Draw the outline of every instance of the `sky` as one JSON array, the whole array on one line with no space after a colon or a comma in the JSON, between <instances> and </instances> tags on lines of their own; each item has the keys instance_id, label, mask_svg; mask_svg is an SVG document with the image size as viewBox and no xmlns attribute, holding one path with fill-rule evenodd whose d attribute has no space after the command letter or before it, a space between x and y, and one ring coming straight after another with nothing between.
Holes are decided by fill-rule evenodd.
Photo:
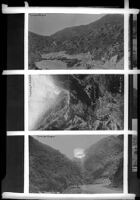
<instances>
[{"instance_id":1,"label":"sky","mask_svg":"<svg viewBox=\"0 0 140 200\"><path fill-rule=\"evenodd\" d=\"M75 158L74 157L74 151L77 149L82 149L84 150L91 146L93 144L97 142L101 139L110 136L108 135L66 135L68 136L62 135L58 135L60 136L48 137L42 137L34 136L35 138L41 142L46 144L58 150L62 153L64 154L71 159Z\"/></svg>"},{"instance_id":2,"label":"sky","mask_svg":"<svg viewBox=\"0 0 140 200\"><path fill-rule=\"evenodd\" d=\"M29 31L36 33L40 35L44 35L48 36L52 34L67 27L77 26L81 25L85 25L93 22L104 16L103 14L63 14L59 13L55 14L50 13L48 14L30 14L29 19Z\"/></svg>"}]
</instances>

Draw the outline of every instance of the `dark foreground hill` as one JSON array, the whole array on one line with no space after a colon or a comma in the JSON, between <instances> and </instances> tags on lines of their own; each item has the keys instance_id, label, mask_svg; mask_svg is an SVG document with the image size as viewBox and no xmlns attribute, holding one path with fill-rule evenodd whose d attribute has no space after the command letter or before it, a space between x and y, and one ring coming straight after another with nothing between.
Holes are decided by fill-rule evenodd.
<instances>
[{"instance_id":1,"label":"dark foreground hill","mask_svg":"<svg viewBox=\"0 0 140 200\"><path fill-rule=\"evenodd\" d=\"M54 149L47 145L41 143L37 140L32 137L31 136L29 140L29 144L30 150L29 148L30 157L30 161L29 159L30 165L30 170L29 168L30 176L30 192L35 192L33 193L40 192L52 192L54 193L59 192L63 192L63 190L70 186L70 185L82 183L82 178L80 170L77 165L70 160L64 155L57 150Z\"/></svg>"},{"instance_id":2,"label":"dark foreground hill","mask_svg":"<svg viewBox=\"0 0 140 200\"><path fill-rule=\"evenodd\" d=\"M37 68L35 62L42 60L42 54L46 54L57 52L64 52L60 54L62 55L48 56L49 60L53 58L55 60L60 60L67 64L67 67L74 67L76 68L80 66L83 68L99 68L106 63L105 68L107 68L107 63L112 66L117 64L123 57L123 49L124 29L123 22L124 24L123 15L113 15L109 14L111 15L107 15L96 21L87 25L77 26L63 29L50 36L43 36L39 35L29 32L29 68ZM82 53L83 58L79 58L79 56L74 57L70 57L70 55L79 55Z\"/></svg>"}]
</instances>

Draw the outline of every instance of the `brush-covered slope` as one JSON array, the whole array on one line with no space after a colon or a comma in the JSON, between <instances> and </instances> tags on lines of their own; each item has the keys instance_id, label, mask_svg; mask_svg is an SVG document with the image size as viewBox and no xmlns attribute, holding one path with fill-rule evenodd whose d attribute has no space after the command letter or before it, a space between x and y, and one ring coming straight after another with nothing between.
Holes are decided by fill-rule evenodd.
<instances>
[{"instance_id":1,"label":"brush-covered slope","mask_svg":"<svg viewBox=\"0 0 140 200\"><path fill-rule=\"evenodd\" d=\"M36 128L38 130L123 130L123 116L124 118L123 111L123 76L113 75L71 75L68 81L64 81L64 85L69 84L69 88L68 91L62 91L59 95L57 99L56 104L45 113L40 120Z\"/></svg>"},{"instance_id":2,"label":"brush-covered slope","mask_svg":"<svg viewBox=\"0 0 140 200\"><path fill-rule=\"evenodd\" d=\"M86 150L86 157L84 163L86 179L87 183L93 183L98 179L104 178L107 179L109 178L113 186L121 186L123 182L123 136L110 136L100 140L100 141L95 144L93 144L90 148Z\"/></svg>"},{"instance_id":3,"label":"brush-covered slope","mask_svg":"<svg viewBox=\"0 0 140 200\"><path fill-rule=\"evenodd\" d=\"M124 23L123 19L123 15L107 15L92 23L85 25L77 26L63 29L50 36L43 36L39 35L29 32L29 68L35 68L35 62L42 60L42 54L46 54L57 52L64 52L60 54L53 56L55 60L60 60L66 63L68 67L74 67L72 66L78 67L79 65L83 68L93 68L93 67L97 68L103 65L106 69L113 61L112 67L122 60L123 56L123 41L124 37L123 33L124 29L123 23ZM79 58L79 56L74 57L70 57L70 55L79 55L82 53L84 54L81 56L85 58ZM52 59L52 54L49 57L49 59Z\"/></svg>"},{"instance_id":4,"label":"brush-covered slope","mask_svg":"<svg viewBox=\"0 0 140 200\"><path fill-rule=\"evenodd\" d=\"M56 33L51 36L52 39L55 40L56 44L62 43L62 47L66 48L66 51L73 54L74 53L79 53L84 52L91 51L96 48L102 48L107 47L115 42L123 42L123 15L107 15L94 22L87 25L83 25L64 29ZM69 42L69 45L65 42ZM72 46L69 46L71 42ZM115 32L117 29L117 33ZM58 47L61 48L61 46Z\"/></svg>"},{"instance_id":5,"label":"brush-covered slope","mask_svg":"<svg viewBox=\"0 0 140 200\"><path fill-rule=\"evenodd\" d=\"M81 183L82 179L80 170L76 164L74 163L64 155L62 154L58 151L47 145L43 144L31 136L29 140L29 144L30 150L29 148L30 161L29 159L30 165L30 170L29 168L30 176L30 192L35 192L33 193L40 192L54 192L52 193L58 192L62 192L69 186L75 184Z\"/></svg>"},{"instance_id":6,"label":"brush-covered slope","mask_svg":"<svg viewBox=\"0 0 140 200\"><path fill-rule=\"evenodd\" d=\"M113 76L103 75L73 75L70 80L72 81L70 92L70 120L72 129L80 129L87 130L91 129L96 130L117 130L123 128L123 78L120 76L111 75Z\"/></svg>"}]
</instances>

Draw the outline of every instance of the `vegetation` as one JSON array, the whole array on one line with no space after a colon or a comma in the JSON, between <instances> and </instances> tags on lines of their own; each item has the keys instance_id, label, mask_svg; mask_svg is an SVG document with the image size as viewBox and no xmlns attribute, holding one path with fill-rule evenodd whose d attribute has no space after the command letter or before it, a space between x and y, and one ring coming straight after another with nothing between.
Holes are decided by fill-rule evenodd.
<instances>
[{"instance_id":1,"label":"vegetation","mask_svg":"<svg viewBox=\"0 0 140 200\"><path fill-rule=\"evenodd\" d=\"M30 192L39 192L44 193L42 192L59 193L82 193L81 185L96 184L97 180L103 183L104 180L110 179L110 186L117 187L122 187L123 179L123 136L110 136L100 140L100 141L92 145L85 151L86 155L85 159L83 160L83 164L78 160L74 159L70 160L67 157L57 150L56 150L51 147L40 142L34 138L30 137L29 144L30 150L29 148L30 168Z\"/></svg>"},{"instance_id":2,"label":"vegetation","mask_svg":"<svg viewBox=\"0 0 140 200\"><path fill-rule=\"evenodd\" d=\"M124 106L124 100L123 96L124 90L123 75L72 75L68 77L68 80L63 80L63 85L68 88L61 92L58 97L55 106L51 108L43 115L35 129L40 130L64 130L68 129L75 130L123 130L124 112L123 114Z\"/></svg>"},{"instance_id":3,"label":"vegetation","mask_svg":"<svg viewBox=\"0 0 140 200\"><path fill-rule=\"evenodd\" d=\"M82 183L82 176L79 167L65 156L58 151L52 148L51 147L41 143L34 139L34 138L30 137L29 143L30 149L29 151L30 155L30 192L51 192L55 193L58 192L62 192L68 187L74 184L78 184Z\"/></svg>"},{"instance_id":4,"label":"vegetation","mask_svg":"<svg viewBox=\"0 0 140 200\"><path fill-rule=\"evenodd\" d=\"M107 15L96 21L87 25L78 26L74 27L66 28L50 36L42 36L29 32L29 67L32 68L34 62L41 59L41 54L46 54L64 51L65 53L65 60L67 64L67 55L74 55L78 54L83 53L90 56L86 62L86 64L83 63L81 64L88 68L94 67L93 66L94 61L99 61L103 64L108 60L117 55L116 63L123 58L124 51L123 48L123 39L124 41L123 34L124 29L123 22L123 15L111 15ZM73 60L72 63L68 61L68 67L75 66L75 62L78 62ZM100 66L94 66L97 68ZM62 56L63 62L64 60ZM90 64L87 63L90 62Z\"/></svg>"},{"instance_id":5,"label":"vegetation","mask_svg":"<svg viewBox=\"0 0 140 200\"><path fill-rule=\"evenodd\" d=\"M90 147L86 152L86 156L84 164L85 170L85 180L87 184L89 184L93 183L98 179L102 178L107 179L109 178L112 185L118 186L120 187L123 183L123 137L121 136L117 137L113 136L109 136L109 137L103 139L98 142Z\"/></svg>"}]
</instances>

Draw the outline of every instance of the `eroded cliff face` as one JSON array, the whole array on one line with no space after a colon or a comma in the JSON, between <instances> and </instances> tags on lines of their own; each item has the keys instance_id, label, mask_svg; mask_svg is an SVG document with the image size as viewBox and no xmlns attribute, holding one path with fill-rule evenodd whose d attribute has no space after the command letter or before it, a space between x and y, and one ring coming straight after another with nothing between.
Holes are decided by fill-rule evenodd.
<instances>
[{"instance_id":1,"label":"eroded cliff face","mask_svg":"<svg viewBox=\"0 0 140 200\"><path fill-rule=\"evenodd\" d=\"M66 89L62 89L57 98L54 105L43 114L36 126L36 129L43 130L119 130L123 129L123 77L119 75L70 75L68 80L63 80L63 85L68 85Z\"/></svg>"}]
</instances>

